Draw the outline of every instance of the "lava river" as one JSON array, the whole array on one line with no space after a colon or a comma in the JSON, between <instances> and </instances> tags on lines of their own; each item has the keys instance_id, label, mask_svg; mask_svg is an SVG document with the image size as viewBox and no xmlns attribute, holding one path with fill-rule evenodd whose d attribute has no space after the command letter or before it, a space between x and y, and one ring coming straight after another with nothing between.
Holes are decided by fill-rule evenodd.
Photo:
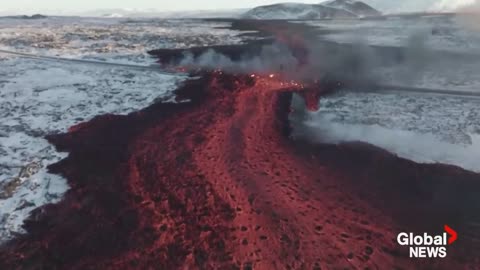
<instances>
[{"instance_id":1,"label":"lava river","mask_svg":"<svg viewBox=\"0 0 480 270\"><path fill-rule=\"evenodd\" d=\"M318 104L316 98L326 90L320 85L299 85L277 78L208 72L187 82L175 92L179 103L159 103L127 116L105 115L71 128L68 133L47 137L59 150L69 152L68 158L50 167L51 172L65 176L71 188L60 203L37 209L25 223L26 233L0 247L0 269L289 269L479 269L478 245L480 217L480 176L448 165L423 165L402 159L375 147L358 143L335 145L313 145L305 141L292 139L290 122L292 97L297 93L306 98L312 109ZM412 259L408 257L408 249L396 243L397 234L403 231L441 233L446 223L458 232L459 240L448 248L448 257L443 259Z\"/></svg>"},{"instance_id":2,"label":"lava river","mask_svg":"<svg viewBox=\"0 0 480 270\"><path fill-rule=\"evenodd\" d=\"M71 187L61 203L37 210L26 224L27 233L0 248L0 269L373 269L409 269L415 266L452 267L477 263L476 252L470 254L461 247L473 246L469 241L463 241L441 265L433 261L413 262L393 240L401 227L416 231L423 224L441 227L444 222L460 226L465 219L462 208L469 199L470 189L478 188L478 176L458 169L439 165L419 165L366 146L313 146L290 140L289 116L292 93L309 91L277 79L210 73L198 79L193 79L176 91L177 99L189 101L173 104L157 104L127 116L105 115L71 128L69 133L48 137L59 149L70 153L69 158L51 167L52 171L67 178ZM451 205L447 197L443 203L441 197L449 193L448 182L453 177L459 183L452 196L461 191L466 193ZM431 192L439 196L438 205L433 205ZM453 209L444 210L440 207L447 205Z\"/></svg>"}]
</instances>

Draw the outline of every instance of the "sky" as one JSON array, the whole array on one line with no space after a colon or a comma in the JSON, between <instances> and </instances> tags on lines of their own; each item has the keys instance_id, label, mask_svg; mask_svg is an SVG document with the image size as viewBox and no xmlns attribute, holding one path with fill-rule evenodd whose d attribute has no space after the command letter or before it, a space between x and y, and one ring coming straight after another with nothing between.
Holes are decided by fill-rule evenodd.
<instances>
[{"instance_id":1,"label":"sky","mask_svg":"<svg viewBox=\"0 0 480 270\"><path fill-rule=\"evenodd\" d=\"M28 14L37 13L81 13L92 10L113 9L135 9L145 11L154 11L159 12L168 11L195 10L205 10L247 8L279 2L291 2L314 3L322 2L322 0L307 0L301 1L283 0L246 0L236 1L214 0L12 0L0 0L0 13ZM365 0L363 1L385 12L420 11L439 6L453 7L474 2L479 0L380 0Z\"/></svg>"},{"instance_id":2,"label":"sky","mask_svg":"<svg viewBox=\"0 0 480 270\"><path fill-rule=\"evenodd\" d=\"M126 0L41 0L0 0L0 2L5 2L0 5L0 9L7 10L60 10L77 11L81 12L90 10L101 9L121 8L144 9L155 9L159 11L201 10L222 9L245 8L274 3L280 1L264 0L244 0L236 1L214 0ZM309 1L307 0L301 2L310 3L317 3L321 1L317 0Z\"/></svg>"}]
</instances>

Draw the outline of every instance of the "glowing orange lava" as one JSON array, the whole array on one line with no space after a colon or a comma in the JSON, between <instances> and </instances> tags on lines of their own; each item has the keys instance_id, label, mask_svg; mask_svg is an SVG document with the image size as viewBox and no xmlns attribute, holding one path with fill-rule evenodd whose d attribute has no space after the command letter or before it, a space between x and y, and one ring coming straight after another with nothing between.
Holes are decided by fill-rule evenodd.
<instances>
[{"instance_id":1,"label":"glowing orange lava","mask_svg":"<svg viewBox=\"0 0 480 270\"><path fill-rule=\"evenodd\" d=\"M26 224L28 234L0 247L0 269L113 269L391 269L457 269L475 265L476 250L459 236L459 243L440 264L422 260L417 263L406 257L406 251L391 241L403 226L408 231L427 230L434 227L418 227L448 221L454 228L461 228L455 216L471 205L470 192L479 189L479 176L439 165L420 165L368 147L311 145L291 140L288 119L293 92L301 91L307 96L308 90L276 78L225 74L205 73L201 78L189 81L175 92L179 100L186 99L190 102L157 104L138 112L123 116L102 116L71 129L69 133L51 136L47 138L61 151L70 152L69 157L51 167L52 172L66 177L71 187L62 202L37 210ZM444 199L458 191L461 195L448 202L450 212L421 202L434 195ZM444 179L438 190L431 180L437 176ZM463 247L470 247L471 253L465 253ZM447 188L454 182L455 188Z\"/></svg>"}]
</instances>

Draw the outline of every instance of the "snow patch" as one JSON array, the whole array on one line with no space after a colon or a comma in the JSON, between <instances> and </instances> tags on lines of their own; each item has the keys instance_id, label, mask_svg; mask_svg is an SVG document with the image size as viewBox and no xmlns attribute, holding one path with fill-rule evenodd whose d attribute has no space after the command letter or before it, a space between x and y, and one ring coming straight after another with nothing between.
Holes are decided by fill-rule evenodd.
<instances>
[{"instance_id":1,"label":"snow patch","mask_svg":"<svg viewBox=\"0 0 480 270\"><path fill-rule=\"evenodd\" d=\"M261 6L257 7L247 12L243 16L243 18L252 19L278 19L301 20L335 19L346 18L355 18L369 16L377 16L381 13L377 11L363 2L354 2L342 0L336 0L330 2L319 4L286 3L274 4L275 5Z\"/></svg>"},{"instance_id":2,"label":"snow patch","mask_svg":"<svg viewBox=\"0 0 480 270\"><path fill-rule=\"evenodd\" d=\"M25 59L10 58L2 60L2 71L4 75L0 84L0 116L2 120L0 124L0 190L4 191L0 199L0 241L8 239L17 233L23 232L21 225L31 210L48 203L57 203L68 188L65 179L47 173L46 167L66 157L66 153L58 153L53 146L43 139L47 134L66 132L70 126L89 120L98 115L111 113L116 114L126 114L148 106L158 98L167 99L178 83L186 78L175 75L164 75L153 70L131 70L119 68L96 67L92 65L71 65L63 63L41 62ZM26 176L21 172L33 164L38 164L39 170Z\"/></svg>"},{"instance_id":3,"label":"snow patch","mask_svg":"<svg viewBox=\"0 0 480 270\"><path fill-rule=\"evenodd\" d=\"M0 243L23 231L22 226L24 220L32 210L45 204L58 202L68 188L65 179L47 173L46 167L66 157L67 153L59 153L43 138L47 135L66 132L69 127L89 120L98 115L110 114L127 114L149 106L157 100L167 102L174 99L172 92L177 84L185 80L186 76L161 74L155 68L135 69L124 66L112 66L24 59L0 53L0 141ZM39 21L14 18L0 18L0 49L41 55L75 59L104 61L110 63L133 64L146 67L155 65L156 59L149 56L146 52L151 49L234 44L243 42L242 32L226 29L230 24L196 20L132 19L104 18L49 17Z\"/></svg>"},{"instance_id":4,"label":"snow patch","mask_svg":"<svg viewBox=\"0 0 480 270\"><path fill-rule=\"evenodd\" d=\"M382 148L394 153L400 157L412 160L419 163L425 163L430 164L434 163L451 164L469 170L476 172L480 172L480 135L476 134L472 135L472 145L462 145L449 143L441 140L434 134L430 133L423 134L406 130L394 129L390 129L377 125L344 124L332 122L327 116L318 116L313 120L306 122L307 127L316 131L319 141L330 143L336 143L358 141L365 142Z\"/></svg>"},{"instance_id":5,"label":"snow patch","mask_svg":"<svg viewBox=\"0 0 480 270\"><path fill-rule=\"evenodd\" d=\"M480 127L478 106L480 105L480 99L464 98L456 96L423 94L393 93L389 94L356 92L352 91L340 93L320 99L320 111L307 114L294 129L294 133L298 136L304 136L314 141L333 143L356 141L366 142L388 150L402 157L422 163L438 163L451 164L480 173Z\"/></svg>"}]
</instances>

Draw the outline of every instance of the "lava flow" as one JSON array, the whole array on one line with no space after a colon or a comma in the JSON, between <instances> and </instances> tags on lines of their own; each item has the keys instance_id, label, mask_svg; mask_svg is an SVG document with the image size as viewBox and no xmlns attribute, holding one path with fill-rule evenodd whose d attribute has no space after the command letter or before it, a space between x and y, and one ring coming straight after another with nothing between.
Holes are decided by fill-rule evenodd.
<instances>
[{"instance_id":1,"label":"lava flow","mask_svg":"<svg viewBox=\"0 0 480 270\"><path fill-rule=\"evenodd\" d=\"M374 147L360 144L316 145L291 139L289 118L292 97L296 92L307 99L308 108L315 109L320 95L331 90L321 84L306 85L282 80L281 76L233 75L220 72L208 72L196 79L189 80L175 92L179 103L159 103L127 116L105 115L71 128L69 133L49 136L49 141L61 151L69 151L68 158L50 167L51 172L65 176L71 187L61 202L36 210L25 224L27 233L0 247L0 269L441 269L478 268L479 259L475 247L478 228L480 177L476 174L446 165L423 165L402 159ZM400 231L424 231L435 232L442 229L445 222L459 232L459 240L449 248L447 258L440 260L417 260L408 258L408 252L394 241Z\"/></svg>"},{"instance_id":2,"label":"lava flow","mask_svg":"<svg viewBox=\"0 0 480 270\"><path fill-rule=\"evenodd\" d=\"M381 189L372 184L380 177L409 177L414 173L429 173L433 168L402 161L385 153L370 155L392 171L387 172L361 155L365 150L310 147L290 141L288 116L292 92L308 92L306 87L300 87L271 78L210 73L199 79L189 81L177 91L177 97L190 102L174 104L157 104L127 116L102 116L72 128L69 133L48 137L60 150L69 152L70 156L50 169L67 178L71 187L61 203L38 210L25 225L28 232L0 249L1 269L239 269L310 269L331 268L340 269L409 267L409 262L391 241L397 228L398 206L389 215L378 201L382 194L368 197L354 180L356 175L362 186L384 192L388 198L394 191L381 185ZM375 168L380 170L371 177L362 174ZM456 172L457 176L473 177L466 173ZM452 174L439 166L445 177ZM456 265L458 261L452 260L450 265ZM418 193L416 184L411 189ZM343 156L346 150L350 158Z\"/></svg>"}]
</instances>

